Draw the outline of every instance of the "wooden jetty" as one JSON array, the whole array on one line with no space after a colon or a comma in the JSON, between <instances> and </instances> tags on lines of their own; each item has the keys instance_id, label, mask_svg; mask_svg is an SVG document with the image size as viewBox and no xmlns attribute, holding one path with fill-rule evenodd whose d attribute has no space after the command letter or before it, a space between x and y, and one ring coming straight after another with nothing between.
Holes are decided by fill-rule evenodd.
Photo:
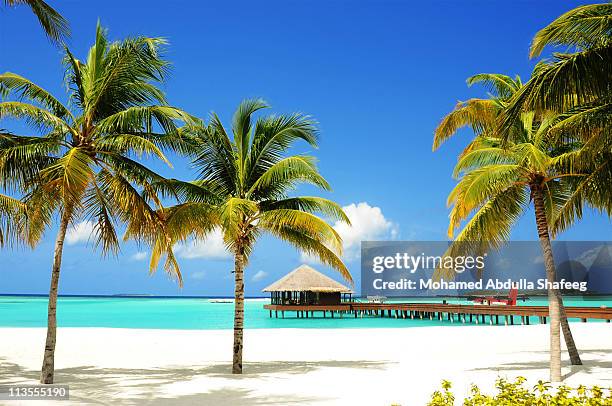
<instances>
[{"instance_id":1,"label":"wooden jetty","mask_svg":"<svg viewBox=\"0 0 612 406\"><path fill-rule=\"evenodd\" d=\"M296 312L297 318L305 318L318 316L327 317L382 317L406 319L435 320L453 322L485 324L530 324L530 317L535 317L541 323L546 323L549 316L547 306L517 306L495 305L466 305L435 303L380 303L347 302L339 304L329 305L269 304L263 306L268 310L270 317L284 317L286 312ZM571 319L579 319L583 322L595 319L604 320L609 323L612 319L612 308L604 307L565 307L567 317Z\"/></svg>"},{"instance_id":2,"label":"wooden jetty","mask_svg":"<svg viewBox=\"0 0 612 406\"><path fill-rule=\"evenodd\" d=\"M327 317L385 317L403 319L445 320L449 322L502 324L530 324L530 318L534 318L545 324L549 315L547 306L486 305L464 305L441 303L368 303L353 301L352 290L307 265L302 265L262 290L271 294L271 303L263 306L269 311L270 317L284 318L286 312L294 312L298 318L306 318L318 316ZM565 307L567 318L579 319L585 322L590 319L612 320L612 308L602 307Z\"/></svg>"}]
</instances>

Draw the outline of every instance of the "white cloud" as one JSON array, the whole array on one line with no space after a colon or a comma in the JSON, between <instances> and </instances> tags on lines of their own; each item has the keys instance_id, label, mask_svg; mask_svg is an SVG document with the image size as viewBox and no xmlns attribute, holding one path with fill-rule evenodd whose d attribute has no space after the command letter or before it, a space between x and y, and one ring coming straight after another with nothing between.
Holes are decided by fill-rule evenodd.
<instances>
[{"instance_id":1,"label":"white cloud","mask_svg":"<svg viewBox=\"0 0 612 406\"><path fill-rule=\"evenodd\" d=\"M197 272L193 272L195 273L191 274L191 278L197 280L201 280L205 278L205 272L203 271L199 271Z\"/></svg>"},{"instance_id":2,"label":"white cloud","mask_svg":"<svg viewBox=\"0 0 612 406\"><path fill-rule=\"evenodd\" d=\"M267 272L260 270L253 275L251 279L254 282L258 282L264 279L268 274Z\"/></svg>"},{"instance_id":3,"label":"white cloud","mask_svg":"<svg viewBox=\"0 0 612 406\"><path fill-rule=\"evenodd\" d=\"M338 221L336 221L333 227L339 234L343 240L344 260L353 260L358 258L360 254L360 245L361 241L395 239L398 235L398 226L386 218L379 207L371 206L366 202L361 202L357 204L353 203L346 206L342 207L351 222L351 225ZM301 259L306 262L317 263L318 261L309 255L302 254Z\"/></svg>"},{"instance_id":4,"label":"white cloud","mask_svg":"<svg viewBox=\"0 0 612 406\"><path fill-rule=\"evenodd\" d=\"M66 243L69 245L74 245L80 243L85 243L89 240L93 233L94 227L94 223L90 221L82 221L71 228L67 231L66 238Z\"/></svg>"},{"instance_id":5,"label":"white cloud","mask_svg":"<svg viewBox=\"0 0 612 406\"><path fill-rule=\"evenodd\" d=\"M131 260L136 261L141 261L145 260L148 256L148 252L144 251L139 251L141 252L137 252L130 257Z\"/></svg>"},{"instance_id":6,"label":"white cloud","mask_svg":"<svg viewBox=\"0 0 612 406\"><path fill-rule=\"evenodd\" d=\"M190 241L186 243L182 243L176 244L174 248L175 252L179 257L189 259L201 258L214 259L226 259L231 258L231 254L226 250L222 235L221 230L215 228L204 240L196 239Z\"/></svg>"}]
</instances>

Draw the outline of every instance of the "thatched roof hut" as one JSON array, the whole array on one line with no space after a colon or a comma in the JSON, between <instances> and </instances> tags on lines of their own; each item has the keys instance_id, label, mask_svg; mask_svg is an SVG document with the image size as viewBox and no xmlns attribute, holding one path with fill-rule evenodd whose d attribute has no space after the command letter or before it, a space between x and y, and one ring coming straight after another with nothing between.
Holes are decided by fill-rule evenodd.
<instances>
[{"instance_id":1,"label":"thatched roof hut","mask_svg":"<svg viewBox=\"0 0 612 406\"><path fill-rule=\"evenodd\" d=\"M270 292L272 296L272 304L324 304L341 303L341 294L348 294L353 293L351 289L347 287L307 265L303 264L280 279L262 290L265 292Z\"/></svg>"},{"instance_id":2,"label":"thatched roof hut","mask_svg":"<svg viewBox=\"0 0 612 406\"><path fill-rule=\"evenodd\" d=\"M263 292L301 291L322 292L352 293L351 289L343 285L331 278L319 272L307 265L303 264L267 287L263 289Z\"/></svg>"}]
</instances>

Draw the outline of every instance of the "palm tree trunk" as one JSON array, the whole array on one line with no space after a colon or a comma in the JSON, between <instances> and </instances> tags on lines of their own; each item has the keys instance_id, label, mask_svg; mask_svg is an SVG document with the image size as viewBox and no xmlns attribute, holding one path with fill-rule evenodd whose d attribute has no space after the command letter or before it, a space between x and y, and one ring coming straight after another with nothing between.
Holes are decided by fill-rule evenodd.
<instances>
[{"instance_id":1,"label":"palm tree trunk","mask_svg":"<svg viewBox=\"0 0 612 406\"><path fill-rule=\"evenodd\" d=\"M52 384L54 380L54 359L56 343L57 323L56 315L58 291L61 264L65 237L71 214L71 210L67 207L62 215L58 233L56 239L54 254L54 260L52 269L51 280L48 303L48 315L46 340L40 382L43 384Z\"/></svg>"},{"instance_id":2,"label":"palm tree trunk","mask_svg":"<svg viewBox=\"0 0 612 406\"><path fill-rule=\"evenodd\" d=\"M244 268L245 262L244 253L242 247L238 246L235 255L235 303L234 326L233 362L232 369L232 374L242 374L242 361L243 339L244 313Z\"/></svg>"},{"instance_id":3,"label":"palm tree trunk","mask_svg":"<svg viewBox=\"0 0 612 406\"><path fill-rule=\"evenodd\" d=\"M559 303L560 315L560 323L563 334L568 352L570 357L571 365L582 365L582 362L571 332L567 318L563 302L562 296L559 291L555 289L555 295Z\"/></svg>"},{"instance_id":4,"label":"palm tree trunk","mask_svg":"<svg viewBox=\"0 0 612 406\"><path fill-rule=\"evenodd\" d=\"M531 190L534 203L537 229L540 242L543 254L547 280L551 283L556 280L553 254L548 229L549 231L545 210L543 196L541 188L539 184L531 185ZM560 303L553 288L548 288L548 294L550 325L550 378L551 382L558 382L562 381L561 370L560 324Z\"/></svg>"}]
</instances>

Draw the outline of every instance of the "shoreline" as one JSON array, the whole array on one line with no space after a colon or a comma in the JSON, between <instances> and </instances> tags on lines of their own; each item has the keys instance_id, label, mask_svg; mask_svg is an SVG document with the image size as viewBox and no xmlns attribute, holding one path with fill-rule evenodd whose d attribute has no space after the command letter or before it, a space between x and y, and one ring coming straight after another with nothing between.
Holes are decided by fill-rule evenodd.
<instances>
[{"instance_id":1,"label":"shoreline","mask_svg":"<svg viewBox=\"0 0 612 406\"><path fill-rule=\"evenodd\" d=\"M245 330L244 376L231 375L232 330L178 330L81 327L59 328L56 361L56 383L70 384L73 404L89 404L101 401L116 401L122 404L150 403L169 404L259 404L263 403L323 405L344 404L425 404L442 379L451 380L457 396L467 393L471 383L478 383L484 391L491 391L496 377L526 376L529 384L548 379L548 325L516 326L458 326L450 330L441 325L402 329L392 328L319 329L297 328ZM609 339L612 329L608 323L572 323L572 329L584 361L583 367L569 367L565 353L563 373L567 375L565 383L571 386L597 384L608 388L612 383L612 345ZM41 360L45 328L9 328L1 327L0 383L36 383Z\"/></svg>"},{"instance_id":2,"label":"shoreline","mask_svg":"<svg viewBox=\"0 0 612 406\"><path fill-rule=\"evenodd\" d=\"M107 295L103 294L58 294L58 298L127 298L148 299L146 298L155 299L230 299L234 300L234 296L196 296L164 295L140 294L111 294ZM33 294L7 293L0 293L0 297L20 297L43 298L48 298L48 293ZM269 296L246 296L244 300L269 300Z\"/></svg>"}]
</instances>

